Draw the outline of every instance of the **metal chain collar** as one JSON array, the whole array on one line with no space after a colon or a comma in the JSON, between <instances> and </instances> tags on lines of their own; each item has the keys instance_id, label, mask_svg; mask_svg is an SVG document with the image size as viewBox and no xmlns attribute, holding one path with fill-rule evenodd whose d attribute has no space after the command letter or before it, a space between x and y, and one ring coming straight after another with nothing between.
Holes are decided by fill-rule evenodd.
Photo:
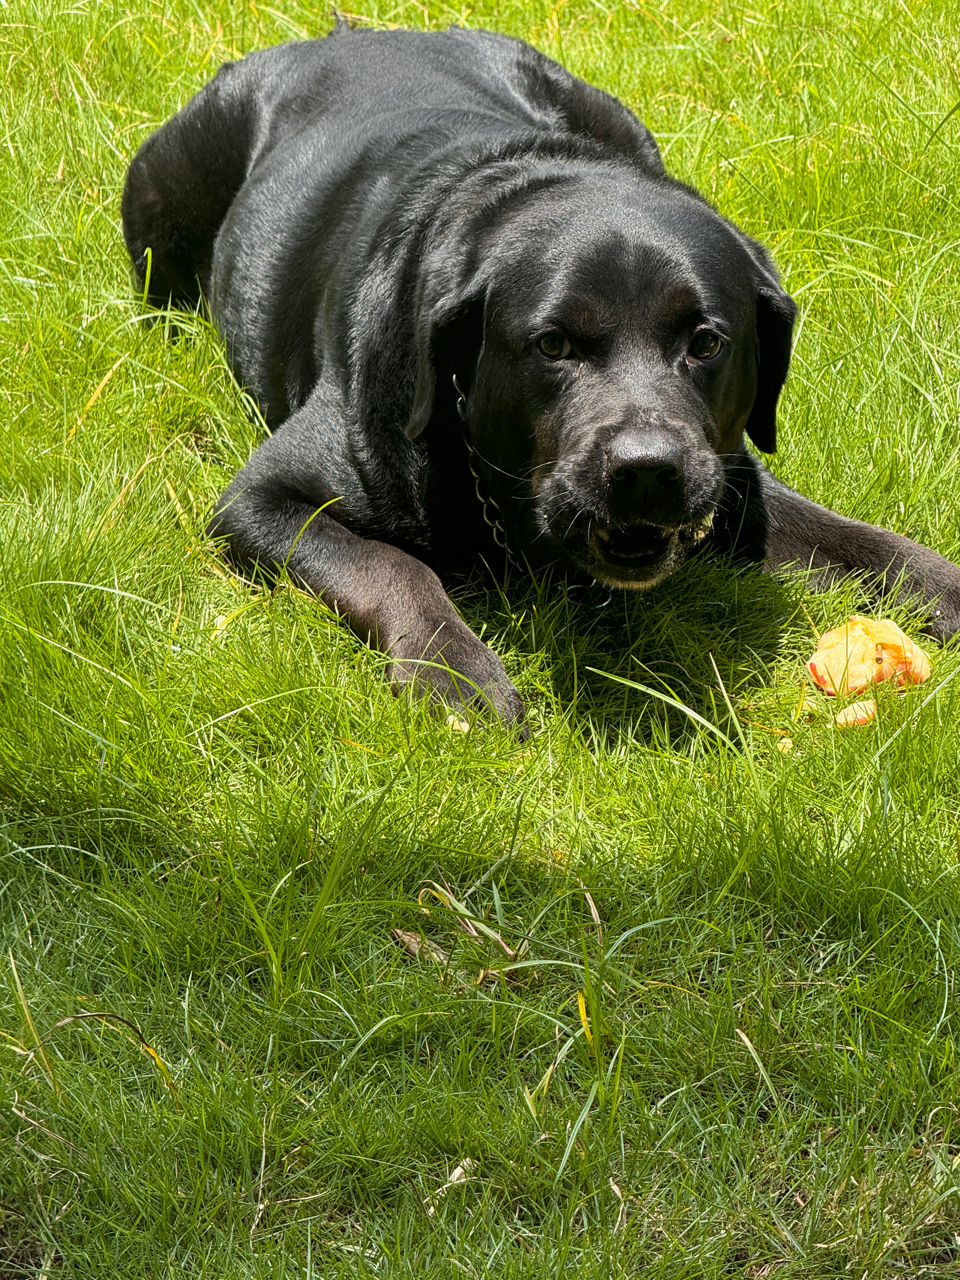
<instances>
[{"instance_id":1,"label":"metal chain collar","mask_svg":"<svg viewBox=\"0 0 960 1280\"><path fill-rule=\"evenodd\" d=\"M485 496L477 464L482 459L474 447L468 434L464 433L463 439L467 450L470 470L475 482L476 495L481 504L484 520L491 529L495 543L505 552L508 563L515 567L520 567L517 558L509 546L501 509L493 496ZM466 424L466 397L455 373L451 378L458 397L456 406L459 417ZM575 600L579 593L601 585L595 580L590 584L571 584L565 590ZM599 601L591 604L594 609L602 609L609 605L612 599L612 590L604 585L605 596Z\"/></svg>"},{"instance_id":2,"label":"metal chain collar","mask_svg":"<svg viewBox=\"0 0 960 1280\"><path fill-rule=\"evenodd\" d=\"M485 494L477 464L482 459L472 444L468 433L464 433L464 442L467 448L469 467L475 482L476 495L481 504L484 520L491 529L495 543L503 550L509 562L516 567L517 561L509 545L502 511L494 496ZM466 423L466 396L459 384L457 375L453 374L452 381L458 396L456 408L460 419Z\"/></svg>"}]
</instances>

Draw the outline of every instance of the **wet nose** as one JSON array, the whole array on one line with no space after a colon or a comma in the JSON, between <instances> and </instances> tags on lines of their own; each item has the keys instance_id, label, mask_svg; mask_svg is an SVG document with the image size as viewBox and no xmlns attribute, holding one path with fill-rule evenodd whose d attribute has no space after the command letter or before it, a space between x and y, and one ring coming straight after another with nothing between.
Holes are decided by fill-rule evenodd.
<instances>
[{"instance_id":1,"label":"wet nose","mask_svg":"<svg viewBox=\"0 0 960 1280\"><path fill-rule=\"evenodd\" d=\"M679 442L667 432L654 429L637 430L629 429L617 433L606 446L607 470L612 504L620 518L631 516L668 520L682 504L684 477L684 456Z\"/></svg>"}]
</instances>

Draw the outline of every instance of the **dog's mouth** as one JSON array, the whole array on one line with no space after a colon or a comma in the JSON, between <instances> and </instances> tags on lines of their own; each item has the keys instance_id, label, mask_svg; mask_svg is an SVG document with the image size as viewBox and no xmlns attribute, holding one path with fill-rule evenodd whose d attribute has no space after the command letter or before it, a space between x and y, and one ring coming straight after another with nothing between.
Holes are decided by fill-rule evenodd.
<instances>
[{"instance_id":1,"label":"dog's mouth","mask_svg":"<svg viewBox=\"0 0 960 1280\"><path fill-rule=\"evenodd\" d=\"M593 576L606 585L637 589L655 585L668 576L709 533L715 516L712 511L689 523L674 527L639 521L626 524L593 524L586 536L584 552Z\"/></svg>"},{"instance_id":2,"label":"dog's mouth","mask_svg":"<svg viewBox=\"0 0 960 1280\"><path fill-rule=\"evenodd\" d=\"M654 525L635 524L622 527L614 526L598 527L594 534L594 544L602 559L611 565L633 569L641 569L658 563L668 554L672 542L678 536L677 531Z\"/></svg>"}]
</instances>

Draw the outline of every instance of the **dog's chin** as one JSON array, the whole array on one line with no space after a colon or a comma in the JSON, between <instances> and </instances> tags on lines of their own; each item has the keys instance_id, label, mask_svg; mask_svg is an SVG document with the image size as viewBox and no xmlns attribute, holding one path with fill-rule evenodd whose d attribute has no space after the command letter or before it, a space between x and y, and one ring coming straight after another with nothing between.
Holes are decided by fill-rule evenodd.
<instances>
[{"instance_id":1,"label":"dog's chin","mask_svg":"<svg viewBox=\"0 0 960 1280\"><path fill-rule=\"evenodd\" d=\"M713 512L692 524L672 528L641 522L624 525L593 525L589 535L576 550L573 557L598 582L607 587L629 590L648 590L660 584L686 560L687 556L708 534L713 518Z\"/></svg>"}]
</instances>

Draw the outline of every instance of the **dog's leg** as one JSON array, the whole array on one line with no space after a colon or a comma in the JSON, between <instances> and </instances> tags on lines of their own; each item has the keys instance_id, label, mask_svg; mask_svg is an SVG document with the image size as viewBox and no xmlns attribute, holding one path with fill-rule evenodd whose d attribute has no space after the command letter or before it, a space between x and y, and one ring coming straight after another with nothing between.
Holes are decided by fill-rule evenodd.
<instances>
[{"instance_id":1,"label":"dog's leg","mask_svg":"<svg viewBox=\"0 0 960 1280\"><path fill-rule=\"evenodd\" d=\"M506 725L523 722L523 704L496 654L478 639L457 614L435 573L412 555L386 543L359 536L342 525L323 507L335 497L315 470L319 462L317 449L302 450L305 435L297 431L296 416L278 433L268 438L230 485L216 507L207 532L226 539L230 558L245 575L272 578L280 568L340 613L359 637L390 657L389 678L396 689L411 684L419 693L456 705L488 703Z\"/></svg>"},{"instance_id":2,"label":"dog's leg","mask_svg":"<svg viewBox=\"0 0 960 1280\"><path fill-rule=\"evenodd\" d=\"M862 575L882 593L894 589L929 606L928 632L942 642L960 630L960 568L939 554L896 533L836 514L794 491L758 464L756 469L767 522L766 560L770 567L790 566L819 568L827 582L849 573Z\"/></svg>"}]
</instances>

